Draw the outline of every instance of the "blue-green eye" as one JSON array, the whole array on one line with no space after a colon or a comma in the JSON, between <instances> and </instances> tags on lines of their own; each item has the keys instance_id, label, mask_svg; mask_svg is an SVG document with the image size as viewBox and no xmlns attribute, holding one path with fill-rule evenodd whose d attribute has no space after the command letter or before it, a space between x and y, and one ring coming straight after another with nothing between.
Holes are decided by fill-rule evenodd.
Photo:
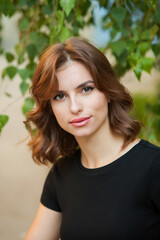
<instances>
[{"instance_id":1,"label":"blue-green eye","mask_svg":"<svg viewBox=\"0 0 160 240\"><path fill-rule=\"evenodd\" d=\"M86 93L91 91L95 88L91 86L87 86L83 88L82 91L82 92Z\"/></svg>"},{"instance_id":2,"label":"blue-green eye","mask_svg":"<svg viewBox=\"0 0 160 240\"><path fill-rule=\"evenodd\" d=\"M63 100L65 96L63 95L65 94L57 94L53 99L58 101L59 100Z\"/></svg>"}]
</instances>

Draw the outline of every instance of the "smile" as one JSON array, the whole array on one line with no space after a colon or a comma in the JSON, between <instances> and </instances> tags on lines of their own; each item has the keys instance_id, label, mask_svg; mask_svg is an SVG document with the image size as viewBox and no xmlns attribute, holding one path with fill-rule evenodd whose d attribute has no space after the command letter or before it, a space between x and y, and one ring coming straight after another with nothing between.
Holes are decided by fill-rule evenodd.
<instances>
[{"instance_id":1,"label":"smile","mask_svg":"<svg viewBox=\"0 0 160 240\"><path fill-rule=\"evenodd\" d=\"M72 126L79 127L86 125L89 121L91 117L81 117L83 118L78 118L71 121L70 124L72 124Z\"/></svg>"}]
</instances>

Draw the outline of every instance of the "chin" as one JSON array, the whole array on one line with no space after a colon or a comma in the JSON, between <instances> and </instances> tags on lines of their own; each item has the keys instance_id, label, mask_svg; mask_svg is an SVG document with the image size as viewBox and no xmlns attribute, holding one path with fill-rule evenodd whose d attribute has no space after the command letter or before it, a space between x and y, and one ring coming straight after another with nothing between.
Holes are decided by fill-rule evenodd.
<instances>
[{"instance_id":1,"label":"chin","mask_svg":"<svg viewBox=\"0 0 160 240\"><path fill-rule=\"evenodd\" d=\"M73 133L75 134L71 133L72 134L73 134L75 138L83 138L87 137L85 138L91 137L94 133L95 132L87 131L82 131L78 133Z\"/></svg>"}]
</instances>

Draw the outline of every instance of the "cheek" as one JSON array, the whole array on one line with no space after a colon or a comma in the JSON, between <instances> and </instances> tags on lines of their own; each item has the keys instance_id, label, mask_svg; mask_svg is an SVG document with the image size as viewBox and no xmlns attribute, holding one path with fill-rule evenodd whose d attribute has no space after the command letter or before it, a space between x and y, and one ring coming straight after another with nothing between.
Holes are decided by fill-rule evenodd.
<instances>
[{"instance_id":1,"label":"cheek","mask_svg":"<svg viewBox=\"0 0 160 240\"><path fill-rule=\"evenodd\" d=\"M92 104L93 105L95 110L98 111L107 111L108 109L108 100L107 100L105 95L101 93L98 93L96 98L93 99Z\"/></svg>"}]
</instances>

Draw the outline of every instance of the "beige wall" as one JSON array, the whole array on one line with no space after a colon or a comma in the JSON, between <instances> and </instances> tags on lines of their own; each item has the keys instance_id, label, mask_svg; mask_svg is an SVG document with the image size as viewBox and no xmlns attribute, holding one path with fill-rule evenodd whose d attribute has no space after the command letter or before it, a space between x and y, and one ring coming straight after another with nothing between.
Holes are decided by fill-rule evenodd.
<instances>
[{"instance_id":1,"label":"beige wall","mask_svg":"<svg viewBox=\"0 0 160 240\"><path fill-rule=\"evenodd\" d=\"M0 175L0 194L1 198L0 211L0 239L7 240L18 240L23 239L24 235L28 228L33 218L39 203L39 200L43 183L48 170L46 167L42 167L38 166L32 161L31 156L31 152L28 151L28 147L26 145L27 141L17 144L28 136L28 134L24 127L23 120L25 119L21 113L21 107L23 103L23 98L16 100L21 95L18 88L19 80L17 77L13 82L9 82L7 87L9 92L13 92L13 99L9 99L1 93L0 102L0 112L4 109L6 109L5 114L9 115L10 119L6 126L4 128L2 133L0 137L0 164L1 168ZM9 103L14 101L15 100L17 101L9 107L7 107Z\"/></svg>"},{"instance_id":2,"label":"beige wall","mask_svg":"<svg viewBox=\"0 0 160 240\"><path fill-rule=\"evenodd\" d=\"M10 119L6 126L4 128L0 138L0 211L0 239L7 240L18 240L23 239L26 232L34 216L38 206L42 187L46 175L48 171L48 167L41 167L36 165L31 158L31 153L26 145L27 141L17 144L28 136L28 134L24 127L23 121L24 117L21 112L21 107L23 103L24 99L21 95L19 88L20 79L17 77L12 81L6 78L4 82L0 77L0 114L5 114L9 115ZM3 34L4 43L3 44L6 50L11 51L18 38L16 24L16 20L18 16L17 16L10 20L6 18L3 19L5 28ZM4 57L0 57L0 75L2 70L7 64ZM12 98L6 97L4 93L6 91L12 94Z\"/></svg>"}]
</instances>

